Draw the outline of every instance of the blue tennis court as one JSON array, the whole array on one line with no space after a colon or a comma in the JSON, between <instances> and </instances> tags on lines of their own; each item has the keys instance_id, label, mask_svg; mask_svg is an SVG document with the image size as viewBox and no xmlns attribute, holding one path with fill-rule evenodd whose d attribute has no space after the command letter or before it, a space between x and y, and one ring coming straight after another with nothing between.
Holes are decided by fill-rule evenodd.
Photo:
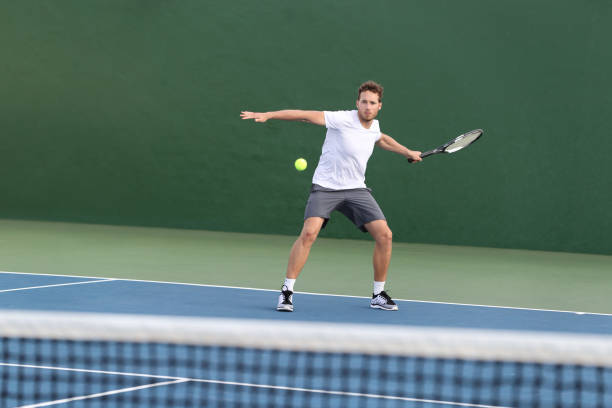
<instances>
[{"instance_id":1,"label":"blue tennis court","mask_svg":"<svg viewBox=\"0 0 612 408\"><path fill-rule=\"evenodd\" d=\"M458 366L457 359L438 358L433 360L409 357L395 360L385 356L324 352L325 359L310 351L247 349L235 345L194 347L180 345L175 348L155 341L147 344L144 351L133 341L121 345L103 345L102 340L44 343L5 339L5 349L20 350L19 358L5 353L1 368L5 379L2 389L4 406L109 406L125 404L136 406L160 406L171 401L173 406L269 406L277 404L292 406L494 407L531 406L532 401L516 395L517 390L531 394L536 387L568 387L561 403L552 391L537 391L539 407L581 400L581 406L598 407L612 403L610 394L611 370L586 369L580 372L580 381L601 377L607 389L575 388L575 378L564 372L565 380L554 379L559 370L558 365L543 363L521 366L503 366L498 362L478 362L472 366ZM0 277L0 303L5 312L29 310L44 316L50 313L76 313L88 316L114 316L114 320L139 316L145 321L153 315L166 319L199 319L209 327L223 321L249 327L249 321L259 327L270 326L276 337L301 324L322 324L321 337L330 325L337 330L365 327L372 332L371 341L392 342L395 334L424 330L460 330L532 336L536 333L553 336L583 335L593 339L612 334L612 316L605 314L498 307L400 300L398 313L369 309L368 298L296 292L294 313L278 313L274 308L277 292L268 290L138 280L1 272ZM68 351L75 354L66 361L45 362L42 356L51 350ZM365 373L381 367L392 371L381 380L369 376L364 386ZM422 372L422 378L405 377L417 368ZM486 376L500 375L496 384L487 384ZM517 382L517 369L528 379L526 384ZM11 397L17 391L27 399L18 402ZM486 379L469 380L475 372ZM451 380L441 380L442 376L454 374ZM32 385L22 379L38 379ZM23 349L34 353L25 358ZM490 390L476 391L476 386ZM369 392L373 388L384 391ZM113 361L118 357L122 364Z\"/></svg>"},{"instance_id":2,"label":"blue tennis court","mask_svg":"<svg viewBox=\"0 0 612 408\"><path fill-rule=\"evenodd\" d=\"M369 309L369 298L364 297L301 293L296 293L296 312L292 314L278 313L274 308L278 291L270 290L132 280L66 276L55 276L2 272L0 276L2 309L25 309L104 313L123 313L224 318L237 318L358 324L379 324L405 326L423 326L469 328L504 330L526 330L594 334L612 334L612 315L564 311L554 311L403 300L398 300L400 309L397 313Z\"/></svg>"}]
</instances>

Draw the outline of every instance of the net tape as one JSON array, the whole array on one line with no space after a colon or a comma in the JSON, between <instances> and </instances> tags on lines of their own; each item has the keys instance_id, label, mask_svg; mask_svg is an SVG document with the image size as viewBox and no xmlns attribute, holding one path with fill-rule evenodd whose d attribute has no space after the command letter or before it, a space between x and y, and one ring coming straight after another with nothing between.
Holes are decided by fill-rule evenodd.
<instances>
[{"instance_id":1,"label":"net tape","mask_svg":"<svg viewBox=\"0 0 612 408\"><path fill-rule=\"evenodd\" d=\"M171 343L203 346L218 345L233 347L321 352L333 352L437 358L449 358L561 364L612 366L612 336L601 335L493 330L377 325L363 325L239 319L198 318L167 316L127 315L86 313L3 311L0 315L0 336L24 338ZM385 332L384 341L371 341L374 332Z\"/></svg>"}]
</instances>

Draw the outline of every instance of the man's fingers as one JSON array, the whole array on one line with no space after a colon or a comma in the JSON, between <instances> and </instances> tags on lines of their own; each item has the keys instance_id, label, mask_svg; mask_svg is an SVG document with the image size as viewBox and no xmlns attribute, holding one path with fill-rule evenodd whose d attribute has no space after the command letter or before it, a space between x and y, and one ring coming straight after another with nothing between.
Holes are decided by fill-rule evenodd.
<instances>
[{"instance_id":1,"label":"man's fingers","mask_svg":"<svg viewBox=\"0 0 612 408\"><path fill-rule=\"evenodd\" d=\"M416 162L420 162L424 160L418 155L416 156L412 156L407 160L412 163Z\"/></svg>"},{"instance_id":2,"label":"man's fingers","mask_svg":"<svg viewBox=\"0 0 612 408\"><path fill-rule=\"evenodd\" d=\"M244 119L253 119L257 122L265 122L265 120L261 118L261 114L247 111L243 111L242 113L241 111L241 118Z\"/></svg>"},{"instance_id":3,"label":"man's fingers","mask_svg":"<svg viewBox=\"0 0 612 408\"><path fill-rule=\"evenodd\" d=\"M261 113L252 112L246 111L242 111L241 114L241 118L244 119L254 119L256 123L257 122L266 122L267 120L265 114Z\"/></svg>"}]
</instances>

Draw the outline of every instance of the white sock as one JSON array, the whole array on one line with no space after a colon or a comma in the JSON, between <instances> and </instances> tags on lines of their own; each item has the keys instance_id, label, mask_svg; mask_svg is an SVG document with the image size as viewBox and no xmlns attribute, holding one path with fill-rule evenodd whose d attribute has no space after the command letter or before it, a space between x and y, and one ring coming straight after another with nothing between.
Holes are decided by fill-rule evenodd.
<instances>
[{"instance_id":1,"label":"white sock","mask_svg":"<svg viewBox=\"0 0 612 408\"><path fill-rule=\"evenodd\" d=\"M286 278L284 282L284 286L286 286L288 290L293 292L293 289L296 279L292 279Z\"/></svg>"},{"instance_id":2,"label":"white sock","mask_svg":"<svg viewBox=\"0 0 612 408\"><path fill-rule=\"evenodd\" d=\"M384 290L385 281L374 281L373 290L373 294L376 295L377 295Z\"/></svg>"}]
</instances>

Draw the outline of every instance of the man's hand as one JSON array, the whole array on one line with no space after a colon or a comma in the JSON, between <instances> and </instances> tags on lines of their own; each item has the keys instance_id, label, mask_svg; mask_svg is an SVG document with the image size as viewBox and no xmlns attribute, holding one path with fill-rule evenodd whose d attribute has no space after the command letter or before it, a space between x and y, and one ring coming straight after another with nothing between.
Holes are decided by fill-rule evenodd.
<instances>
[{"instance_id":1,"label":"man's hand","mask_svg":"<svg viewBox=\"0 0 612 408\"><path fill-rule=\"evenodd\" d=\"M243 120L246 119L254 119L256 123L257 122L266 122L268 119L266 113L261 113L245 111L241 111L241 117Z\"/></svg>"},{"instance_id":2,"label":"man's hand","mask_svg":"<svg viewBox=\"0 0 612 408\"><path fill-rule=\"evenodd\" d=\"M413 162L419 162L423 160L420 155L421 155L422 152L409 150L406 155L405 157Z\"/></svg>"}]
</instances>

